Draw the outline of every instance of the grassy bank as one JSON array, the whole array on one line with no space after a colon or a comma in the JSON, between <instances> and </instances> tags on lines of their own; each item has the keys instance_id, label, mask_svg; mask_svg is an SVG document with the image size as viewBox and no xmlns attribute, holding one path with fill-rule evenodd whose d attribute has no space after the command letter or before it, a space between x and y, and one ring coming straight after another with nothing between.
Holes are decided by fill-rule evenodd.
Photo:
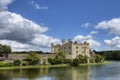
<instances>
[{"instance_id":1,"label":"grassy bank","mask_svg":"<svg viewBox=\"0 0 120 80\"><path fill-rule=\"evenodd\" d=\"M24 69L37 68L46 68L59 67L72 67L66 64L59 64L57 65L40 65L26 66L18 66L4 67L0 67L0 70L5 70L18 69ZM83 64L78 65L80 66L91 66L98 65L111 64L110 62L105 62L103 63L95 63Z\"/></svg>"}]
</instances>

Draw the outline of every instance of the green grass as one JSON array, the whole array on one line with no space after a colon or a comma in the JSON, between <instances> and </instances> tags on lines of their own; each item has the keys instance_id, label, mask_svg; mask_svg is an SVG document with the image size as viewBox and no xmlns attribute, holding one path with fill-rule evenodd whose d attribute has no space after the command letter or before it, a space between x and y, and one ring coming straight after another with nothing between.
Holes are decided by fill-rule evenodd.
<instances>
[{"instance_id":1,"label":"green grass","mask_svg":"<svg viewBox=\"0 0 120 80\"><path fill-rule=\"evenodd\" d=\"M59 64L57 65L40 65L26 66L16 66L4 67L0 67L0 70L5 70L18 69L24 69L37 68L45 68L58 67L72 67L66 64ZM106 62L102 63L95 63L83 64L78 65L80 66L90 66L99 65L108 64L112 64L109 62Z\"/></svg>"}]
</instances>

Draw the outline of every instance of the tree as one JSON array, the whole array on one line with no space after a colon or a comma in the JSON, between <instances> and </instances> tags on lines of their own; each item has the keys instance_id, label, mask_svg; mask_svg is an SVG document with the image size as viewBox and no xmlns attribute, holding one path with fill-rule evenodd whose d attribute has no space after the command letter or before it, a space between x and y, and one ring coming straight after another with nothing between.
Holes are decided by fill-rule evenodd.
<instances>
[{"instance_id":1,"label":"tree","mask_svg":"<svg viewBox=\"0 0 120 80\"><path fill-rule=\"evenodd\" d=\"M95 57L95 61L96 63L100 63L104 61L104 57L98 54L96 54Z\"/></svg>"},{"instance_id":2,"label":"tree","mask_svg":"<svg viewBox=\"0 0 120 80\"><path fill-rule=\"evenodd\" d=\"M78 66L79 64L79 59L76 58L74 59L73 60L70 64L72 66Z\"/></svg>"},{"instance_id":3,"label":"tree","mask_svg":"<svg viewBox=\"0 0 120 80\"><path fill-rule=\"evenodd\" d=\"M5 57L8 58L8 53L12 53L10 52L12 51L10 46L5 45L1 45L0 43L0 54L5 54Z\"/></svg>"},{"instance_id":4,"label":"tree","mask_svg":"<svg viewBox=\"0 0 120 80\"><path fill-rule=\"evenodd\" d=\"M56 54L55 58L48 58L48 62L53 65L54 64L61 64L65 63L65 61L66 57L64 52L62 51L58 51Z\"/></svg>"},{"instance_id":5,"label":"tree","mask_svg":"<svg viewBox=\"0 0 120 80\"><path fill-rule=\"evenodd\" d=\"M14 60L13 64L16 66L20 66L21 62L20 60Z\"/></svg>"},{"instance_id":6,"label":"tree","mask_svg":"<svg viewBox=\"0 0 120 80\"><path fill-rule=\"evenodd\" d=\"M89 56L83 55L85 56L81 55L78 55L77 58L79 59L79 63L87 63L88 57Z\"/></svg>"},{"instance_id":7,"label":"tree","mask_svg":"<svg viewBox=\"0 0 120 80\"><path fill-rule=\"evenodd\" d=\"M26 57L25 61L27 61L29 65L35 65L39 63L40 61L40 55L37 53L33 52L31 53Z\"/></svg>"},{"instance_id":8,"label":"tree","mask_svg":"<svg viewBox=\"0 0 120 80\"><path fill-rule=\"evenodd\" d=\"M65 61L66 56L65 55L63 51L58 51L57 54L54 59L56 64L63 64Z\"/></svg>"}]
</instances>

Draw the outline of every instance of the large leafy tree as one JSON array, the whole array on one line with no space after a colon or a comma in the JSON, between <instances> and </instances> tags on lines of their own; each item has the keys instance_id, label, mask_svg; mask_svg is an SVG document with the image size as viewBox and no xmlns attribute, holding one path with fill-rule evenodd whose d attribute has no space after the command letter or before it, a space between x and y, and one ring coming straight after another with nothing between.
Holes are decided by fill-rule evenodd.
<instances>
[{"instance_id":1,"label":"large leafy tree","mask_svg":"<svg viewBox=\"0 0 120 80\"><path fill-rule=\"evenodd\" d=\"M8 54L12 52L10 51L12 51L10 46L5 45L1 45L0 43L0 52L1 56L3 54L5 54L6 58L8 58Z\"/></svg>"},{"instance_id":2,"label":"large leafy tree","mask_svg":"<svg viewBox=\"0 0 120 80\"><path fill-rule=\"evenodd\" d=\"M66 59L65 53L62 51L58 51L56 56L55 57L55 62L58 64L63 64L65 61L65 57Z\"/></svg>"},{"instance_id":3,"label":"large leafy tree","mask_svg":"<svg viewBox=\"0 0 120 80\"><path fill-rule=\"evenodd\" d=\"M40 55L37 53L33 52L31 53L27 56L25 60L27 61L29 65L35 65L39 63L40 61Z\"/></svg>"}]
</instances>

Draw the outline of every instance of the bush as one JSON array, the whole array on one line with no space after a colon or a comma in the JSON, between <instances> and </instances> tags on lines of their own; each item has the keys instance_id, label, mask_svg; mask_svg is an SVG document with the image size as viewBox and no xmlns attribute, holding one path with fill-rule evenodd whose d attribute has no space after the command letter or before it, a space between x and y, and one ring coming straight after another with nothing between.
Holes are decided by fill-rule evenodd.
<instances>
[{"instance_id":1,"label":"bush","mask_svg":"<svg viewBox=\"0 0 120 80\"><path fill-rule=\"evenodd\" d=\"M40 63L40 55L34 52L30 53L26 58L27 59L23 59L28 62L29 65L35 65Z\"/></svg>"},{"instance_id":2,"label":"bush","mask_svg":"<svg viewBox=\"0 0 120 80\"><path fill-rule=\"evenodd\" d=\"M79 64L79 59L73 59L73 61L69 64L72 66L78 66Z\"/></svg>"},{"instance_id":3,"label":"bush","mask_svg":"<svg viewBox=\"0 0 120 80\"><path fill-rule=\"evenodd\" d=\"M5 63L6 67L14 66L13 65L13 63L11 62L7 63Z\"/></svg>"},{"instance_id":4,"label":"bush","mask_svg":"<svg viewBox=\"0 0 120 80\"><path fill-rule=\"evenodd\" d=\"M0 67L5 67L6 65L4 62L0 62Z\"/></svg>"},{"instance_id":5,"label":"bush","mask_svg":"<svg viewBox=\"0 0 120 80\"><path fill-rule=\"evenodd\" d=\"M95 59L93 57L91 60L90 58L90 63L95 63Z\"/></svg>"},{"instance_id":6,"label":"bush","mask_svg":"<svg viewBox=\"0 0 120 80\"><path fill-rule=\"evenodd\" d=\"M20 66L21 62L20 60L14 60L13 64L15 65L13 66Z\"/></svg>"},{"instance_id":7,"label":"bush","mask_svg":"<svg viewBox=\"0 0 120 80\"><path fill-rule=\"evenodd\" d=\"M24 61L22 62L22 66L27 66L28 64L28 62Z\"/></svg>"},{"instance_id":8,"label":"bush","mask_svg":"<svg viewBox=\"0 0 120 80\"><path fill-rule=\"evenodd\" d=\"M87 63L88 56L84 55L86 56L80 55L76 56L78 57L80 63Z\"/></svg>"},{"instance_id":9,"label":"bush","mask_svg":"<svg viewBox=\"0 0 120 80\"><path fill-rule=\"evenodd\" d=\"M104 57L98 54L96 54L95 57L95 62L98 63L102 63L104 61Z\"/></svg>"},{"instance_id":10,"label":"bush","mask_svg":"<svg viewBox=\"0 0 120 80\"><path fill-rule=\"evenodd\" d=\"M70 64L72 61L72 59L65 59L65 64Z\"/></svg>"}]
</instances>

